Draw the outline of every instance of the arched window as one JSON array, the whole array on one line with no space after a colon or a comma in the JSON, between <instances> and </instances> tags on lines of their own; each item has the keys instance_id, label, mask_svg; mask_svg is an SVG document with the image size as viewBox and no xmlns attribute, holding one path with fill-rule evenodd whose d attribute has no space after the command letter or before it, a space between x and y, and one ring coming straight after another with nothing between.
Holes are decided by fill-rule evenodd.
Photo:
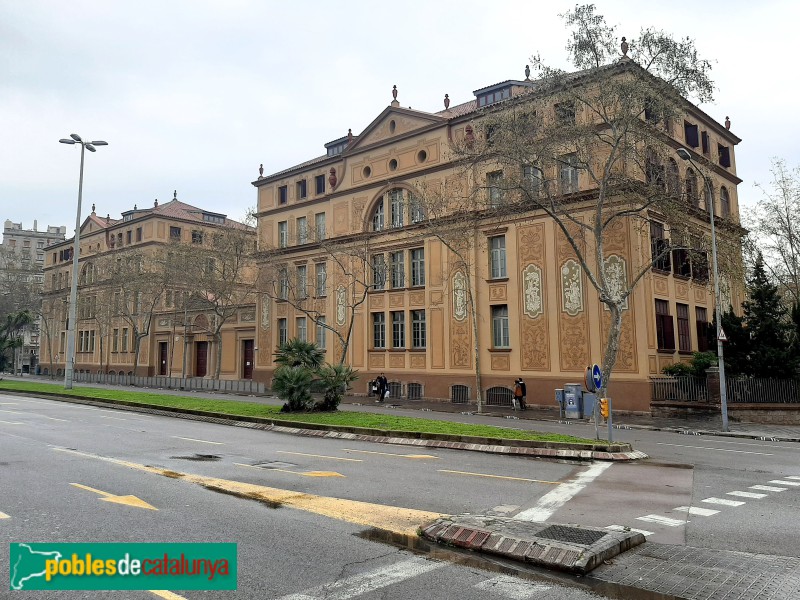
<instances>
[{"instance_id":1,"label":"arched window","mask_svg":"<svg viewBox=\"0 0 800 600\"><path fill-rule=\"evenodd\" d=\"M667 191L670 196L676 198L680 196L680 180L679 171L677 163L674 159L670 158L668 162L667 183Z\"/></svg>"},{"instance_id":2,"label":"arched window","mask_svg":"<svg viewBox=\"0 0 800 600\"><path fill-rule=\"evenodd\" d=\"M688 170L686 177L686 197L691 206L696 208L700 208L696 174L692 170Z\"/></svg>"},{"instance_id":3,"label":"arched window","mask_svg":"<svg viewBox=\"0 0 800 600\"><path fill-rule=\"evenodd\" d=\"M656 186L662 190L665 190L664 171L664 167L660 159L652 148L648 148L646 152L645 161L645 169L646 181L648 184Z\"/></svg>"},{"instance_id":4,"label":"arched window","mask_svg":"<svg viewBox=\"0 0 800 600\"><path fill-rule=\"evenodd\" d=\"M404 223L404 219L405 207L403 190L399 189L393 189L388 193L391 215L391 227L394 228L403 227Z\"/></svg>"},{"instance_id":5,"label":"arched window","mask_svg":"<svg viewBox=\"0 0 800 600\"><path fill-rule=\"evenodd\" d=\"M384 228L384 202L382 197L378 202L374 210L372 218L372 227L373 231L382 231Z\"/></svg>"},{"instance_id":6,"label":"arched window","mask_svg":"<svg viewBox=\"0 0 800 600\"><path fill-rule=\"evenodd\" d=\"M731 214L730 197L727 188L723 186L720 191L720 204L721 216L725 218L729 218Z\"/></svg>"},{"instance_id":7,"label":"arched window","mask_svg":"<svg viewBox=\"0 0 800 600\"><path fill-rule=\"evenodd\" d=\"M385 228L400 228L410 223L417 223L423 221L426 217L421 201L410 192L400 188L393 188L384 193L377 201L373 210L371 218L373 231L381 231Z\"/></svg>"}]
</instances>

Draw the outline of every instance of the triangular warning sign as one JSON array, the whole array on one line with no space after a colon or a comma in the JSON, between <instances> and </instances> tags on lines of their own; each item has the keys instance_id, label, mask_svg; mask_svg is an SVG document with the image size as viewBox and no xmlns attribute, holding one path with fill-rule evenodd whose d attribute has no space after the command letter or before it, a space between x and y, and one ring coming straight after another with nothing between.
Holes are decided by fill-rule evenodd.
<instances>
[{"instance_id":1,"label":"triangular warning sign","mask_svg":"<svg viewBox=\"0 0 800 600\"><path fill-rule=\"evenodd\" d=\"M722 327L720 327L718 338L718 341L725 342L729 341Z\"/></svg>"}]
</instances>

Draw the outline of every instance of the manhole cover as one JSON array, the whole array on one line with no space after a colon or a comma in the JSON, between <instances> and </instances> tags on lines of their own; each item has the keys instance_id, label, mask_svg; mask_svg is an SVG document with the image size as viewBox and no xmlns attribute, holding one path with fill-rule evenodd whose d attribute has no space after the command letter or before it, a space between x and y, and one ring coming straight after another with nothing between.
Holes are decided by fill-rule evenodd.
<instances>
[{"instance_id":1,"label":"manhole cover","mask_svg":"<svg viewBox=\"0 0 800 600\"><path fill-rule=\"evenodd\" d=\"M175 459L195 461L217 461L221 459L221 457L217 455L207 454L195 454L191 456L173 456L169 458Z\"/></svg>"},{"instance_id":2,"label":"manhole cover","mask_svg":"<svg viewBox=\"0 0 800 600\"><path fill-rule=\"evenodd\" d=\"M257 463L253 465L253 466L265 469L287 469L296 467L297 465L291 463L276 461L266 461L268 462Z\"/></svg>"},{"instance_id":3,"label":"manhole cover","mask_svg":"<svg viewBox=\"0 0 800 600\"><path fill-rule=\"evenodd\" d=\"M589 530L559 525L554 525L544 529L536 534L537 537L576 544L590 546L605 536L605 532Z\"/></svg>"}]
</instances>

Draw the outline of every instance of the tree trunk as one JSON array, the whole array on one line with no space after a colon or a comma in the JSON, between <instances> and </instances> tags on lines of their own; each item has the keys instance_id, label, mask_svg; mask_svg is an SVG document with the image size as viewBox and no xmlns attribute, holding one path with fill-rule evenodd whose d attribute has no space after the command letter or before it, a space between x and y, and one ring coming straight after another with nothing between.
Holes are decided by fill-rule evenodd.
<instances>
[{"instance_id":1,"label":"tree trunk","mask_svg":"<svg viewBox=\"0 0 800 600\"><path fill-rule=\"evenodd\" d=\"M216 345L215 354L216 358L215 371L215 379L219 381L221 369L222 347L222 341L220 329L214 332L214 342Z\"/></svg>"},{"instance_id":2,"label":"tree trunk","mask_svg":"<svg viewBox=\"0 0 800 600\"><path fill-rule=\"evenodd\" d=\"M600 391L600 397L608 398L607 393L612 371L617 359L619 348L619 341L621 336L622 316L622 305L615 303L608 303L607 305L611 314L609 329L606 345L602 360L602 378L603 382Z\"/></svg>"}]
</instances>

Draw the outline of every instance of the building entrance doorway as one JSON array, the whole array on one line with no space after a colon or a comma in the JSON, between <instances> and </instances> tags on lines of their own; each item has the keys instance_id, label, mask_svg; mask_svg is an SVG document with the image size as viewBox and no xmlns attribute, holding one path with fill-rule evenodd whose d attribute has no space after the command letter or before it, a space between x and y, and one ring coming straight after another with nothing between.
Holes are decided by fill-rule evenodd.
<instances>
[{"instance_id":1,"label":"building entrance doorway","mask_svg":"<svg viewBox=\"0 0 800 600\"><path fill-rule=\"evenodd\" d=\"M161 376L167 375L168 355L168 342L159 342L159 367L158 374Z\"/></svg>"},{"instance_id":2,"label":"building entrance doorway","mask_svg":"<svg viewBox=\"0 0 800 600\"><path fill-rule=\"evenodd\" d=\"M205 377L207 373L208 351L208 342L195 342L195 377Z\"/></svg>"},{"instance_id":3,"label":"building entrance doorway","mask_svg":"<svg viewBox=\"0 0 800 600\"><path fill-rule=\"evenodd\" d=\"M243 340L243 348L242 355L243 359L242 370L242 379L252 379L253 373L254 349L254 340Z\"/></svg>"}]
</instances>

